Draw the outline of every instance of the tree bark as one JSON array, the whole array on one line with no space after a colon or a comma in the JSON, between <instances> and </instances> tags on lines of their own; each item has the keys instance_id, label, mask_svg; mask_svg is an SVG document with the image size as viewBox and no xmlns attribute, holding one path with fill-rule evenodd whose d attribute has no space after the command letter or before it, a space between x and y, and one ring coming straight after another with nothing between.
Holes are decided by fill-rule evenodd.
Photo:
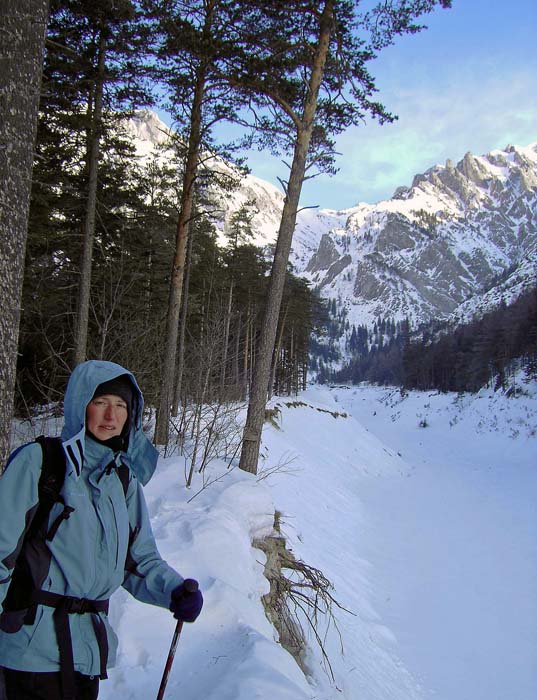
<instances>
[{"instance_id":1,"label":"tree bark","mask_svg":"<svg viewBox=\"0 0 537 700\"><path fill-rule=\"evenodd\" d=\"M286 322L289 305L287 303L280 325L280 332L278 336L273 355L272 366L268 387L268 398L271 398L274 392L276 381L276 375L281 348L284 334L286 326Z\"/></svg>"},{"instance_id":2,"label":"tree bark","mask_svg":"<svg viewBox=\"0 0 537 700\"><path fill-rule=\"evenodd\" d=\"M228 298L228 302L226 311L224 333L224 340L222 358L222 362L220 384L220 400L223 401L226 386L228 355L228 347L230 332L233 297L233 286L234 280L231 276Z\"/></svg>"},{"instance_id":3,"label":"tree bark","mask_svg":"<svg viewBox=\"0 0 537 700\"><path fill-rule=\"evenodd\" d=\"M44 45L48 16L48 0L3 0L0 4L0 306L2 310L0 317L0 465L4 464L9 452L15 381L23 274L28 221L32 166L37 125Z\"/></svg>"},{"instance_id":4,"label":"tree bark","mask_svg":"<svg viewBox=\"0 0 537 700\"><path fill-rule=\"evenodd\" d=\"M314 122L315 113L333 26L334 0L325 0L319 27L319 39L312 69L301 122L297 129L297 136L281 221L271 273L268 293L257 353L255 369L251 388L246 422L243 434L243 443L239 465L241 469L256 474L264 419L273 350L276 336L278 319L286 276L286 271L295 225L301 190L305 174L307 158Z\"/></svg>"},{"instance_id":5,"label":"tree bark","mask_svg":"<svg viewBox=\"0 0 537 700\"><path fill-rule=\"evenodd\" d=\"M251 341L250 337L251 321L250 314L251 302L249 297L246 314L245 335L243 363L243 375L242 379L243 385L243 389L246 395L250 383L249 376L249 367L250 349Z\"/></svg>"},{"instance_id":6,"label":"tree bark","mask_svg":"<svg viewBox=\"0 0 537 700\"><path fill-rule=\"evenodd\" d=\"M180 329L177 356L177 361L175 395L172 411L174 417L178 416L179 406L181 402L182 384L184 365L186 328L188 309L190 270L193 242L192 230L189 228L188 240L183 288L180 321Z\"/></svg>"},{"instance_id":7,"label":"tree bark","mask_svg":"<svg viewBox=\"0 0 537 700\"><path fill-rule=\"evenodd\" d=\"M86 360L91 284L93 253L93 246L95 235L95 228L99 162L102 121L104 80L107 39L103 28L100 35L97 74L93 110L91 121L87 156L88 166L88 191L85 216L83 228L83 244L80 267L79 293L73 365L75 366Z\"/></svg>"},{"instance_id":8,"label":"tree bark","mask_svg":"<svg viewBox=\"0 0 537 700\"><path fill-rule=\"evenodd\" d=\"M242 398L242 393L240 385L239 356L240 358L240 345L241 323L242 315L240 311L236 316L235 331L235 347L233 359L233 383L238 397Z\"/></svg>"},{"instance_id":9,"label":"tree bark","mask_svg":"<svg viewBox=\"0 0 537 700\"><path fill-rule=\"evenodd\" d=\"M166 445L169 439L169 423L172 404L179 323L189 224L192 213L195 183L198 165L200 143L203 95L205 86L205 72L200 70L197 82L192 110L187 158L184 172L181 205L177 226L176 245L171 272L167 315L165 347L154 440L155 444Z\"/></svg>"},{"instance_id":10,"label":"tree bark","mask_svg":"<svg viewBox=\"0 0 537 700\"><path fill-rule=\"evenodd\" d=\"M154 440L154 444L167 445L169 438L170 413L172 408L179 319L180 312L188 232L193 206L195 182L197 175L201 145L203 101L206 87L207 72L209 67L208 59L204 59L197 65L193 100L190 119L188 146L184 172L181 205L177 228L176 247L171 273L162 374L158 401ZM206 3L203 35L206 40L210 40L216 0L210 0Z\"/></svg>"}]
</instances>

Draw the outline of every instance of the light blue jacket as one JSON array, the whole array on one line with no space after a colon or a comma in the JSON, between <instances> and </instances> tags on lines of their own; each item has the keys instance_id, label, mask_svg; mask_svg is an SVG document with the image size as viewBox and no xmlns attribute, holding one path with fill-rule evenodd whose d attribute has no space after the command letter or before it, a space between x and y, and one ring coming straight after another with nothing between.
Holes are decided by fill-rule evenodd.
<instances>
[{"instance_id":1,"label":"light blue jacket","mask_svg":"<svg viewBox=\"0 0 537 700\"><path fill-rule=\"evenodd\" d=\"M114 362L89 361L77 366L69 380L64 403L65 424L62 433L63 446L67 456L65 480L61 494L66 504L74 509L68 520L62 521L52 541L44 543L45 556L38 555L35 567L49 567L41 590L91 600L107 599L122 585L139 600L168 609L172 590L184 580L161 558L155 543L141 486L151 479L159 455L142 431L143 397L132 375ZM42 462L42 449L33 442L19 450L11 460L0 481L0 604L6 595L15 561L27 523L27 514L34 512L38 499L38 484ZM58 671L59 655L53 621L54 608L38 605L34 625L21 624L23 613L3 611L0 623L0 665L13 669L31 671ZM115 456L111 449L85 435L85 409L99 384L124 374L129 375L137 394L132 413L128 449ZM97 613L69 614L75 670L88 675L100 675L100 655L91 617ZM106 469L114 459L124 463L130 468L130 480L126 496L116 471ZM106 626L109 647L108 666L114 666L118 641L104 613L99 613ZM65 506L57 502L50 513L49 524L53 523Z\"/></svg>"}]
</instances>

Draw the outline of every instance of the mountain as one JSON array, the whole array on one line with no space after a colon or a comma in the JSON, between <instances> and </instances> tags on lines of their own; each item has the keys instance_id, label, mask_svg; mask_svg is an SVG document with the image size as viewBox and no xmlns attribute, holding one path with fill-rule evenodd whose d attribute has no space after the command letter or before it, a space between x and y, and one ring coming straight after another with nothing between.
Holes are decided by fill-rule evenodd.
<instances>
[{"instance_id":1,"label":"mountain","mask_svg":"<svg viewBox=\"0 0 537 700\"><path fill-rule=\"evenodd\" d=\"M398 188L391 199L374 205L362 204L341 212L319 212L317 221L301 222L297 230L294 249L294 262L298 271L318 287L323 297L338 300L339 309L344 308L350 323L371 325L376 317L408 318L415 324L433 319L447 319L459 323L517 296L537 280L537 147L536 143L526 147L511 146L479 157L468 153L455 166L449 159L444 166L436 165L423 174L416 175L411 186Z\"/></svg>"},{"instance_id":2,"label":"mountain","mask_svg":"<svg viewBox=\"0 0 537 700\"><path fill-rule=\"evenodd\" d=\"M248 202L254 202L257 210L254 215L252 225L254 232L253 244L262 246L274 243L276 239L285 196L273 185L252 175L252 173L242 177L239 188L230 193L214 187L212 189L212 195L217 206L212 212L212 218L222 236L231 215ZM140 110L126 125L126 130L134 145L139 158L143 162L155 157L162 161L171 160L170 138L174 132L151 110ZM230 176L240 177L238 169L215 156L211 158L204 157L204 162L210 167Z\"/></svg>"},{"instance_id":3,"label":"mountain","mask_svg":"<svg viewBox=\"0 0 537 700\"><path fill-rule=\"evenodd\" d=\"M498 305L502 299L508 303L535 282L537 269L537 142L527 147L511 146L477 157L468 152L456 166L450 160L415 176L411 186L398 188L391 199L372 205L364 203L342 211L303 209L298 215L291 260L297 273L307 278L325 299L335 299L338 310L344 313L350 324L372 325L377 317L407 318L415 325L433 319L446 319L461 323ZM231 214L247 201L255 200L258 211L253 222L257 245L273 243L276 238L284 196L275 186L249 174L234 193L213 192L218 203L217 226L223 232ZM140 158L146 158L172 133L154 113L143 110L128 126ZM228 173L238 172L216 157L213 162L217 168Z\"/></svg>"}]
</instances>

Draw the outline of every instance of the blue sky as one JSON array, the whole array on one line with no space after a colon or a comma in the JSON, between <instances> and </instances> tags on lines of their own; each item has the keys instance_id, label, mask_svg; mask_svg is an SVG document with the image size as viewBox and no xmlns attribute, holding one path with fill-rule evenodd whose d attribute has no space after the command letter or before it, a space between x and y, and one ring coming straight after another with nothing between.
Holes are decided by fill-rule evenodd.
<instances>
[{"instance_id":1,"label":"blue sky","mask_svg":"<svg viewBox=\"0 0 537 700\"><path fill-rule=\"evenodd\" d=\"M439 10L425 18L428 29L417 35L404 37L383 52L370 66L379 91L376 98L399 117L397 123L381 127L370 121L358 128L349 129L337 141L339 173L330 178L321 176L304 184L301 205L338 209L350 207L359 202L376 202L390 197L398 186L411 184L413 175L449 158L457 162L468 150L477 155L509 144L524 145L537 141L537 0L454 0L450 10ZM264 154L254 154L249 162L253 173L278 185L277 176L285 177L286 171L281 161Z\"/></svg>"}]
</instances>

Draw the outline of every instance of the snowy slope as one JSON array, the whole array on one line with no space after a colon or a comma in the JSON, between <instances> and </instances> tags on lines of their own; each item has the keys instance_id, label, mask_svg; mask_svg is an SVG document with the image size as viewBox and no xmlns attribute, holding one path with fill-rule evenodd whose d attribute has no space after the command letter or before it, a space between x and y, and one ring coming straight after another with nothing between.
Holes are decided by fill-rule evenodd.
<instances>
[{"instance_id":1,"label":"snowy slope","mask_svg":"<svg viewBox=\"0 0 537 700\"><path fill-rule=\"evenodd\" d=\"M156 476L146 490L156 536L163 555L185 575L199 577L207 606L196 624L185 626L168 687L168 700L288 700L467 700L533 700L537 689L537 520L534 507L537 500L537 386L523 386L528 395L513 400L485 391L475 397L411 393L403 397L398 391L366 387L312 388L294 400L281 398L274 401L280 411L279 428L267 425L264 432L262 477L279 464L281 468L261 481L219 463L212 466L222 478L187 503L197 489L185 490L182 460L175 457L161 460ZM326 643L336 678L332 683L322 669L322 659L313 642L308 663L312 676L306 680L290 656L277 644L274 630L266 620L258 597L269 588L263 576L264 554L250 546L251 539L271 531L275 507L282 512L283 530L296 556L321 569L334 584L334 596L349 612L337 611L344 655L335 629L328 630ZM121 635L119 666L102 686L102 699L155 697L174 625L169 613L139 604L121 592L113 600L112 615Z\"/></svg>"},{"instance_id":2,"label":"snowy slope","mask_svg":"<svg viewBox=\"0 0 537 700\"><path fill-rule=\"evenodd\" d=\"M224 243L223 233L231 215L248 202L253 202L255 206L255 213L253 218L254 244L264 246L275 242L279 226L284 195L273 185L250 174L241 177L238 170L216 157L210 157L205 153L204 158L205 166L237 179L240 183L239 187L231 192L224 192L214 186L211 191L216 207L211 207L211 216ZM173 162L173 152L171 146L173 131L165 125L155 113L149 110L140 110L136 116L128 121L125 128L136 149L136 153L142 165L156 158L160 163Z\"/></svg>"},{"instance_id":3,"label":"snowy slope","mask_svg":"<svg viewBox=\"0 0 537 700\"><path fill-rule=\"evenodd\" d=\"M146 489L155 532L163 556L185 574L198 577L205 595L206 604L201 620L186 628L169 685L168 698L229 700L259 698L289 700L352 697L357 689L367 690L369 698L404 697L408 700L421 698L417 684L398 659L391 633L382 624L369 601L368 565L348 544L364 526L358 495L359 478L367 477L368 465L381 454L386 477L401 478L401 461L350 418L335 419L327 412L334 402L320 403L307 394L308 407L281 406L285 431L269 428L264 452L267 470L293 454L292 476L283 472L261 482L234 469L230 474L219 464L223 479L198 495L190 504L185 503L192 494L182 487L183 469L179 459L162 460L157 478ZM327 678L319 652L313 647L308 661L313 674L308 683L289 654L276 644L276 634L265 618L259 597L269 589L263 574L264 554L250 545L252 538L271 533L275 507L283 509L283 528L298 556L325 571L335 583L338 600L355 614L341 613L339 624L345 643L345 657L341 658L339 636L330 629L327 644L336 676L335 686ZM111 682L103 684L103 697L146 698L156 691L174 624L167 613L140 605L122 592L113 599L112 618L118 626L121 642L120 667L111 674ZM320 440L326 440L326 430L337 424L337 438L349 447L335 458L341 472L333 499L323 503L327 467L333 468L333 457L317 455L318 447L302 442L299 454L293 433L313 421ZM358 472L349 486L344 466L356 461L356 432L360 446L368 453L358 459ZM334 519L342 512L349 514L335 529ZM304 476L309 486L304 494Z\"/></svg>"},{"instance_id":4,"label":"snowy slope","mask_svg":"<svg viewBox=\"0 0 537 700\"><path fill-rule=\"evenodd\" d=\"M535 548L537 525L535 507L537 492L536 396L511 401L483 390L477 397L415 393L402 398L397 391L358 389L337 391L338 403L351 409L356 417L412 463L411 475L399 485L397 493L388 485L362 494L373 514L377 537L371 555L377 587L376 608L398 638L404 660L412 670L418 669L428 698L440 700L501 700L507 698L530 700L537 693L537 554ZM417 427L425 418L428 428ZM377 400L371 405L372 391Z\"/></svg>"}]
</instances>

